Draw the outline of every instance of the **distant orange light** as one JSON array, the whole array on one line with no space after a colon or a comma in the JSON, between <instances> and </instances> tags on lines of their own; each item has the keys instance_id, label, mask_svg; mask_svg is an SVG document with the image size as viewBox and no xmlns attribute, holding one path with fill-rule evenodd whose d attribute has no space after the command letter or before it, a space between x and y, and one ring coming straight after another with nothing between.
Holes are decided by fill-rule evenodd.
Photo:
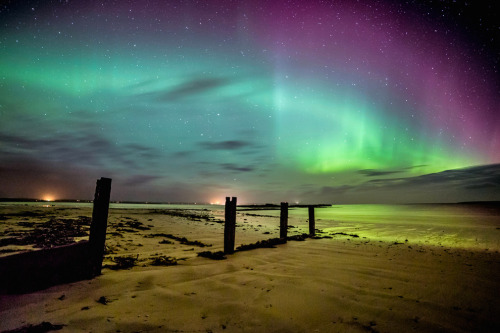
<instances>
[{"instance_id":1,"label":"distant orange light","mask_svg":"<svg viewBox=\"0 0 500 333\"><path fill-rule=\"evenodd\" d=\"M47 201L50 202L55 200L54 196L50 195L45 195L42 199L43 201Z\"/></svg>"}]
</instances>

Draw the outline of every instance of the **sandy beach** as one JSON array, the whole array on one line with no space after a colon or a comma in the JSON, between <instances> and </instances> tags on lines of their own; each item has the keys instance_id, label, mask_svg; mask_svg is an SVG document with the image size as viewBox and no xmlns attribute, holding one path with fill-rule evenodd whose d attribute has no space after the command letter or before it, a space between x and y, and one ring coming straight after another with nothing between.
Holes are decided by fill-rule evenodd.
<instances>
[{"instance_id":1,"label":"sandy beach","mask_svg":"<svg viewBox=\"0 0 500 333\"><path fill-rule=\"evenodd\" d=\"M223 249L223 210L172 210L124 209L112 208L109 215L107 249L102 275L94 279L56 286L29 294L0 296L0 332L26 332L28 327L46 322L63 332L406 332L495 332L500 330L500 255L497 248L476 249L430 245L397 240L387 241L354 234L328 231L329 221L317 220L318 236L325 238L289 242L276 247L237 252L223 260L213 260L197 256L202 251L218 252ZM43 206L3 205L1 226L2 255L8 255L16 251L50 246L50 239L33 235L44 235L43 228L53 228L57 221L79 221L80 229L72 232L79 235L87 231L91 207L81 208ZM241 210L237 216L236 246L277 237L279 222L274 214ZM307 222L290 224L289 235L299 235L307 230ZM28 234L39 244L7 244L6 239L22 238ZM71 233L65 233L68 242L84 240L85 236L71 237ZM491 232L500 232L493 227Z\"/></svg>"}]
</instances>

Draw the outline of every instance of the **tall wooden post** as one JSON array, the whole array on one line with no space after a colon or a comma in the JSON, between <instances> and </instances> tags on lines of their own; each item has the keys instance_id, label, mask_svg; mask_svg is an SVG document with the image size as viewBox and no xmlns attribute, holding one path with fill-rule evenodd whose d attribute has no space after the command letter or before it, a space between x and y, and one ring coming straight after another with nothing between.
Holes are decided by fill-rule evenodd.
<instances>
[{"instance_id":1,"label":"tall wooden post","mask_svg":"<svg viewBox=\"0 0 500 333\"><path fill-rule=\"evenodd\" d=\"M287 238L288 220L288 203L286 202L281 202L280 224L280 238L286 242Z\"/></svg>"},{"instance_id":2,"label":"tall wooden post","mask_svg":"<svg viewBox=\"0 0 500 333\"><path fill-rule=\"evenodd\" d=\"M315 217L314 206L310 206L308 207L309 215L309 235L311 236L315 236Z\"/></svg>"},{"instance_id":3,"label":"tall wooden post","mask_svg":"<svg viewBox=\"0 0 500 333\"><path fill-rule=\"evenodd\" d=\"M236 206L237 198L233 196L231 201L230 197L226 197L225 208L225 215L224 238L224 253L229 254L234 253L235 239L236 214Z\"/></svg>"},{"instance_id":4,"label":"tall wooden post","mask_svg":"<svg viewBox=\"0 0 500 333\"><path fill-rule=\"evenodd\" d=\"M102 177L97 181L93 206L92 220L90 230L89 243L90 249L91 271L91 276L96 276L101 274L102 263L103 259L105 245L107 224L111 187L111 179Z\"/></svg>"}]
</instances>

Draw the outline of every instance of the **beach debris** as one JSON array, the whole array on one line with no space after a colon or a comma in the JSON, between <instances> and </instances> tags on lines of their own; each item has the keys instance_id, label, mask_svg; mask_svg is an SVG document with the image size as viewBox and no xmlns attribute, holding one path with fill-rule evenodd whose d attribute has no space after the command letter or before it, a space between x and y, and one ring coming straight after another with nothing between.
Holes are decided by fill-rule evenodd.
<instances>
[{"instance_id":1,"label":"beach debris","mask_svg":"<svg viewBox=\"0 0 500 333\"><path fill-rule=\"evenodd\" d=\"M236 251L245 251L260 248L274 248L277 246L275 245L285 244L287 240L292 241L303 241L308 238L310 238L310 235L306 234L301 234L299 235L288 236L285 241L285 239L279 238L273 238L256 242L257 243L247 244L243 244L236 248Z\"/></svg>"},{"instance_id":2,"label":"beach debris","mask_svg":"<svg viewBox=\"0 0 500 333\"><path fill-rule=\"evenodd\" d=\"M323 235L321 236L316 236L310 237L313 239L331 239L334 237L327 235Z\"/></svg>"},{"instance_id":3,"label":"beach debris","mask_svg":"<svg viewBox=\"0 0 500 333\"><path fill-rule=\"evenodd\" d=\"M10 245L23 245L19 243L23 242L18 238L14 237L7 237L9 238L4 238L0 239L0 247L2 247Z\"/></svg>"},{"instance_id":4,"label":"beach debris","mask_svg":"<svg viewBox=\"0 0 500 333\"><path fill-rule=\"evenodd\" d=\"M46 217L51 214L53 214L42 210L36 210L32 211L28 210L26 211L19 211L21 212L2 214L2 215L4 218L9 217Z\"/></svg>"},{"instance_id":5,"label":"beach debris","mask_svg":"<svg viewBox=\"0 0 500 333\"><path fill-rule=\"evenodd\" d=\"M162 237L172 239L178 241L182 244L185 245L189 245L201 247L209 247L213 246L210 244L206 244L202 242L198 241L191 241L184 237L180 237L172 235L173 234L160 233L156 233L154 234L150 234L143 236L149 238L158 237Z\"/></svg>"},{"instance_id":6,"label":"beach debris","mask_svg":"<svg viewBox=\"0 0 500 333\"><path fill-rule=\"evenodd\" d=\"M101 296L98 300L95 301L101 304L106 305L112 301L105 296Z\"/></svg>"},{"instance_id":7,"label":"beach debris","mask_svg":"<svg viewBox=\"0 0 500 333\"><path fill-rule=\"evenodd\" d=\"M359 238L359 235L355 234L349 234L342 232L335 232L337 233L332 233L329 235L338 235L349 236L355 238Z\"/></svg>"},{"instance_id":8,"label":"beach debris","mask_svg":"<svg viewBox=\"0 0 500 333\"><path fill-rule=\"evenodd\" d=\"M1 333L43 333L56 330L61 330L65 325L53 324L49 322L43 322L37 325L32 325L32 324L18 328L13 330L4 331Z\"/></svg>"},{"instance_id":9,"label":"beach debris","mask_svg":"<svg viewBox=\"0 0 500 333\"><path fill-rule=\"evenodd\" d=\"M177 265L178 263L176 258L174 257L167 256L163 255L160 256L152 257L152 263L150 263L154 266L170 266Z\"/></svg>"},{"instance_id":10,"label":"beach debris","mask_svg":"<svg viewBox=\"0 0 500 333\"><path fill-rule=\"evenodd\" d=\"M179 209L174 209L172 210L154 210L150 213L153 214L160 214L179 217L186 218L193 221L198 221L204 220L208 221L212 219L212 215L211 217L208 213L196 213L191 210L185 211L187 210Z\"/></svg>"},{"instance_id":11,"label":"beach debris","mask_svg":"<svg viewBox=\"0 0 500 333\"><path fill-rule=\"evenodd\" d=\"M213 252L211 251L202 251L204 252L199 252L198 255L199 257L203 257L208 258L214 260L222 260L227 259L224 252L222 251Z\"/></svg>"},{"instance_id":12,"label":"beach debris","mask_svg":"<svg viewBox=\"0 0 500 333\"><path fill-rule=\"evenodd\" d=\"M289 236L288 235L287 240L294 241L305 241L305 239L310 238L310 235L306 234L301 234L299 235Z\"/></svg>"},{"instance_id":13,"label":"beach debris","mask_svg":"<svg viewBox=\"0 0 500 333\"><path fill-rule=\"evenodd\" d=\"M114 254L118 251L117 248L117 246L105 245L104 253L105 255Z\"/></svg>"},{"instance_id":14,"label":"beach debris","mask_svg":"<svg viewBox=\"0 0 500 333\"><path fill-rule=\"evenodd\" d=\"M236 248L236 251L245 251L260 248L273 248L277 247L274 245L283 244L287 242L283 239L279 238L271 238L273 239L269 239L256 242L257 243L245 244L241 245Z\"/></svg>"},{"instance_id":15,"label":"beach debris","mask_svg":"<svg viewBox=\"0 0 500 333\"><path fill-rule=\"evenodd\" d=\"M19 252L19 250L17 249L0 249L0 254L8 253Z\"/></svg>"},{"instance_id":16,"label":"beach debris","mask_svg":"<svg viewBox=\"0 0 500 333\"><path fill-rule=\"evenodd\" d=\"M74 237L81 237L88 236L88 232L91 220L90 217L81 216L75 219L58 219L54 218L42 223L19 222L18 225L30 227L31 229L21 233L16 233L16 237L10 237L2 239L0 246L15 245L34 245L35 248L50 248L63 245L70 244L75 242Z\"/></svg>"},{"instance_id":17,"label":"beach debris","mask_svg":"<svg viewBox=\"0 0 500 333\"><path fill-rule=\"evenodd\" d=\"M124 219L128 219L128 221L122 221L116 224L116 230L118 231L133 232L137 232L137 230L149 230L152 228L150 227L145 225L141 222L136 219L133 219L129 217L125 217Z\"/></svg>"},{"instance_id":18,"label":"beach debris","mask_svg":"<svg viewBox=\"0 0 500 333\"><path fill-rule=\"evenodd\" d=\"M120 256L112 258L112 260L117 264L112 266L108 266L106 267L115 270L127 269L131 268L135 266L138 260L139 255L137 253L137 256Z\"/></svg>"}]
</instances>

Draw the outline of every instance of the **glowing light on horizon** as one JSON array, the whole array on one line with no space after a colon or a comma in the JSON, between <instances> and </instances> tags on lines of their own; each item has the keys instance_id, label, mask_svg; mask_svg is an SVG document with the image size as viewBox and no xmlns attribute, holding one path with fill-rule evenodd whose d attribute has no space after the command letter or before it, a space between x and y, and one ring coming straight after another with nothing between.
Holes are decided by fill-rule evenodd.
<instances>
[{"instance_id":1,"label":"glowing light on horizon","mask_svg":"<svg viewBox=\"0 0 500 333\"><path fill-rule=\"evenodd\" d=\"M55 201L55 197L52 195L44 195L42 199L44 201L50 202Z\"/></svg>"}]
</instances>

